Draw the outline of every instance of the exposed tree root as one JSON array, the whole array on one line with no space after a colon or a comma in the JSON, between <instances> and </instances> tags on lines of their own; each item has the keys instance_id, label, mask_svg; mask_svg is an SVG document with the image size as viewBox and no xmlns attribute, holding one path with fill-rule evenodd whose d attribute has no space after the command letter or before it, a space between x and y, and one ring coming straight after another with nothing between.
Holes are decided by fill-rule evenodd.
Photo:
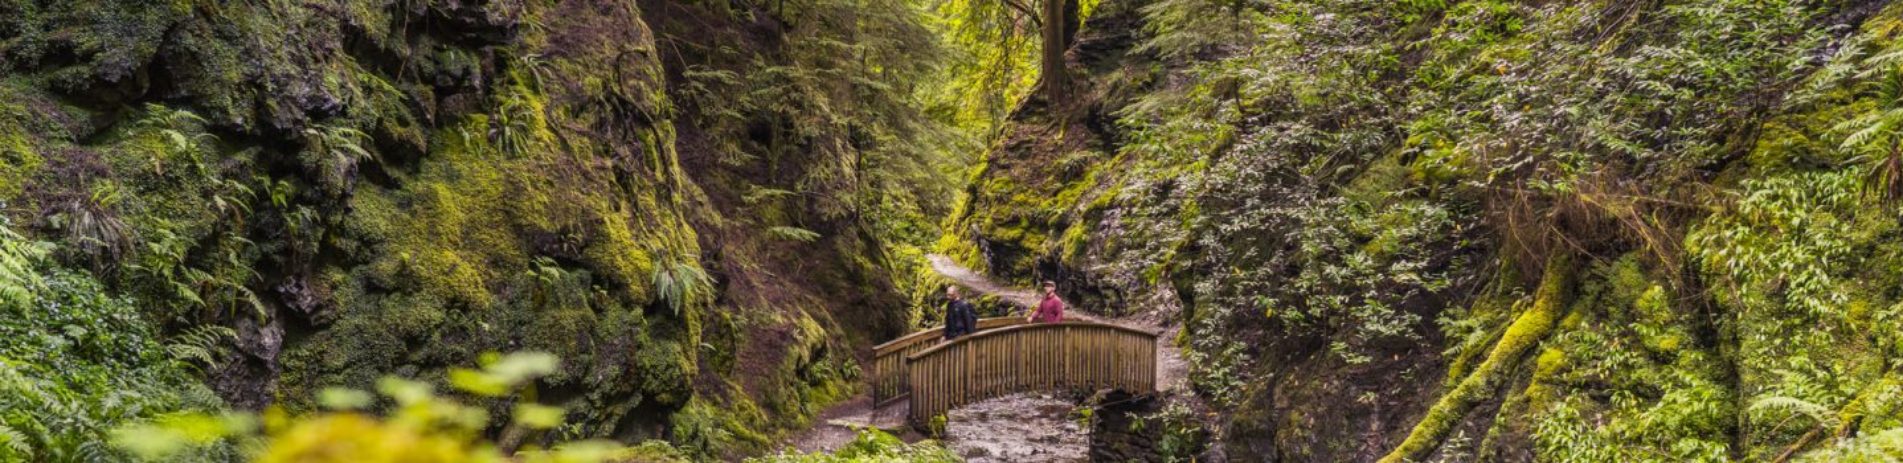
<instances>
[{"instance_id":1,"label":"exposed tree root","mask_svg":"<svg viewBox=\"0 0 1903 463\"><path fill-rule=\"evenodd\" d=\"M1461 417L1484 399L1489 391L1495 390L1514 364L1552 331L1564 313L1570 300L1573 269L1569 258L1563 253L1548 260L1532 306L1517 317L1481 364L1456 385L1454 389L1439 399L1399 446L1381 459L1379 463L1401 463L1415 460L1437 448Z\"/></svg>"}]
</instances>

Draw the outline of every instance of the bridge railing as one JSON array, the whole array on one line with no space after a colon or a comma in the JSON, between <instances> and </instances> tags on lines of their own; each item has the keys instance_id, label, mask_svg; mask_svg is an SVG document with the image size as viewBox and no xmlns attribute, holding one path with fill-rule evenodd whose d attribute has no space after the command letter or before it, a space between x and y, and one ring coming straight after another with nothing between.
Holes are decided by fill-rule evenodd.
<instances>
[{"instance_id":1,"label":"bridge railing","mask_svg":"<svg viewBox=\"0 0 1903 463\"><path fill-rule=\"evenodd\" d=\"M1116 325L1076 321L1058 323L1017 325L977 333L927 348L907 357L909 418L914 425L925 425L932 417L973 402L1024 391L1075 389L1117 389L1133 393L1154 393L1156 385L1156 344L1159 333Z\"/></svg>"},{"instance_id":2,"label":"bridge railing","mask_svg":"<svg viewBox=\"0 0 1903 463\"><path fill-rule=\"evenodd\" d=\"M906 368L906 357L931 347L943 340L943 325L912 333L874 347L871 380L872 394L875 406L882 406L906 397L908 376ZM980 331L1028 323L1023 317L1012 317L981 318L975 330Z\"/></svg>"}]
</instances>

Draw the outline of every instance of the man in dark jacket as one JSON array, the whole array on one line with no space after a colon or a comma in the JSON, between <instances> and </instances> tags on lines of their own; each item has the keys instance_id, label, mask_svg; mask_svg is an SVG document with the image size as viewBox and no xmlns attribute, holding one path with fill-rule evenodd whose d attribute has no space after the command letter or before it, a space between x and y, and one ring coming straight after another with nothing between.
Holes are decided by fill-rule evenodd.
<instances>
[{"instance_id":1,"label":"man in dark jacket","mask_svg":"<svg viewBox=\"0 0 1903 463\"><path fill-rule=\"evenodd\" d=\"M974 308L960 297L959 290L957 286L948 286L946 292L948 302L945 309L944 338L950 340L974 332L977 325L977 316Z\"/></svg>"}]
</instances>

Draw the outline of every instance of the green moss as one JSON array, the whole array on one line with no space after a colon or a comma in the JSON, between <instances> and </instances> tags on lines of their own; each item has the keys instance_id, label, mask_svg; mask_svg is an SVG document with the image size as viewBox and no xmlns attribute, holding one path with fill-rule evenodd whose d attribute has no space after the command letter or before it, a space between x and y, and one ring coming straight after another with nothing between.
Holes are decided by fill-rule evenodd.
<instances>
[{"instance_id":1,"label":"green moss","mask_svg":"<svg viewBox=\"0 0 1903 463\"><path fill-rule=\"evenodd\" d=\"M1387 202L1394 192L1403 191L1417 186L1416 179L1410 176L1409 167L1402 164L1403 153L1398 150L1378 157L1371 162L1360 175L1355 176L1342 191L1341 196L1351 201L1369 204L1382 204Z\"/></svg>"},{"instance_id":2,"label":"green moss","mask_svg":"<svg viewBox=\"0 0 1903 463\"><path fill-rule=\"evenodd\" d=\"M1483 362L1474 371L1438 400L1415 426L1403 442L1379 461L1383 463L1400 463L1416 459L1437 447L1460 419L1489 393L1499 387L1507 373L1524 353L1546 338L1568 307L1574 270L1569 259L1562 255L1550 258L1531 306L1514 320Z\"/></svg>"},{"instance_id":3,"label":"green moss","mask_svg":"<svg viewBox=\"0 0 1903 463\"><path fill-rule=\"evenodd\" d=\"M413 280L419 289L475 307L494 306L494 284L507 276L523 271L534 250L527 247L525 234L584 234L580 258L619 290L620 295L637 304L653 299L647 282L655 267L651 253L655 249L680 249L684 253L695 252L692 236L629 221L625 206L609 199L578 197L580 192L550 190L557 185L536 159L510 158L475 134L486 133L491 119L476 115L455 128L439 131L434 151L411 186L402 191L369 190L354 197L356 227L364 236L386 241L385 257L372 267L402 274L377 277L385 281ZM532 135L523 146L544 146L544 135ZM661 223L660 227L680 227L684 225ZM529 125L541 126L539 118Z\"/></svg>"},{"instance_id":4,"label":"green moss","mask_svg":"<svg viewBox=\"0 0 1903 463\"><path fill-rule=\"evenodd\" d=\"M690 381L698 372L698 366L684 345L674 340L644 337L639 343L635 356L634 370L638 375L639 389L649 395L649 399L662 404L677 405L687 403L693 395Z\"/></svg>"},{"instance_id":5,"label":"green moss","mask_svg":"<svg viewBox=\"0 0 1903 463\"><path fill-rule=\"evenodd\" d=\"M927 427L927 434L931 436L938 437L944 436L947 428L948 418L943 414L933 415L929 421Z\"/></svg>"},{"instance_id":6,"label":"green moss","mask_svg":"<svg viewBox=\"0 0 1903 463\"><path fill-rule=\"evenodd\" d=\"M1449 327L1447 334L1449 338L1458 340L1455 349L1457 353L1450 363L1443 382L1445 386L1452 387L1471 374L1476 362L1489 352L1488 347L1498 339L1511 324L1508 320L1513 314L1521 312L1525 305L1525 301L1515 299L1507 289L1516 286L1521 277L1515 266L1508 262L1503 262L1493 279L1491 289L1481 295L1468 307L1456 309L1443 317L1456 323Z\"/></svg>"},{"instance_id":7,"label":"green moss","mask_svg":"<svg viewBox=\"0 0 1903 463\"><path fill-rule=\"evenodd\" d=\"M618 452L609 457L608 461L632 463L689 463L694 461L670 443L663 441L647 441Z\"/></svg>"},{"instance_id":8,"label":"green moss","mask_svg":"<svg viewBox=\"0 0 1903 463\"><path fill-rule=\"evenodd\" d=\"M7 21L23 36L18 40L22 46L10 46L12 58L24 63L35 63L63 49L74 56L59 61L66 65L48 72L55 82L78 90L94 80L108 82L131 78L138 68L157 54L167 31L190 14L190 4L183 2L144 2L75 1L49 4L42 8L29 8Z\"/></svg>"},{"instance_id":9,"label":"green moss","mask_svg":"<svg viewBox=\"0 0 1903 463\"><path fill-rule=\"evenodd\" d=\"M599 218L604 221L601 229L603 233L600 239L592 243L584 252L584 258L610 281L616 282L631 301L649 301L655 299L651 285L647 284L648 277L652 275L656 268L651 251L662 246L651 238L645 242L637 238L634 227L620 214L612 214Z\"/></svg>"},{"instance_id":10,"label":"green moss","mask_svg":"<svg viewBox=\"0 0 1903 463\"><path fill-rule=\"evenodd\" d=\"M885 462L939 463L950 463L964 461L958 455L931 441L907 444L896 437L876 429L866 428L859 430L855 439L832 453L784 454L747 460L751 463L862 463Z\"/></svg>"},{"instance_id":11,"label":"green moss","mask_svg":"<svg viewBox=\"0 0 1903 463\"><path fill-rule=\"evenodd\" d=\"M1565 367L1569 361L1564 350L1557 348L1547 348L1542 350L1535 362L1532 379L1524 392L1528 401L1537 404L1543 404L1553 399L1555 393L1547 383L1551 379Z\"/></svg>"},{"instance_id":12,"label":"green moss","mask_svg":"<svg viewBox=\"0 0 1903 463\"><path fill-rule=\"evenodd\" d=\"M755 430L749 423L765 422L765 416L755 404L741 396L735 396L723 404L714 404L699 398L692 400L670 418L671 440L673 444L705 457L710 457L729 452L755 450L762 448L771 442L767 436Z\"/></svg>"},{"instance_id":13,"label":"green moss","mask_svg":"<svg viewBox=\"0 0 1903 463\"><path fill-rule=\"evenodd\" d=\"M1488 442L1501 444L1495 437L1531 436L1541 454L1561 458L1614 461L1651 461L1670 455L1669 461L1715 461L1725 455L1735 419L1732 400L1722 380L1728 372L1714 360L1718 357L1689 334L1699 321L1669 307L1673 300L1644 253L1632 253L1618 259L1592 266L1570 311L1541 352L1524 389L1508 397L1511 413L1504 407Z\"/></svg>"},{"instance_id":14,"label":"green moss","mask_svg":"<svg viewBox=\"0 0 1903 463\"><path fill-rule=\"evenodd\" d=\"M1088 243L1090 227L1082 223L1074 223L1066 228L1060 239L1060 256L1067 260L1073 260L1082 256L1085 247Z\"/></svg>"},{"instance_id":15,"label":"green moss","mask_svg":"<svg viewBox=\"0 0 1903 463\"><path fill-rule=\"evenodd\" d=\"M558 353L566 362L544 382L585 421L569 432L604 435L675 416L676 429L707 436L703 449L758 447L770 436L857 392L859 371L832 320L862 311L807 302L839 300L837 290L880 304L891 299L879 274L881 242L837 248L842 258L786 265L775 253L723 239L704 251L696 227L726 232L723 213L740 219L809 220L813 209L795 200L764 211L735 210L695 183L730 172L684 170L672 121L696 118L677 113L652 35L633 3L597 7L610 21L583 24L542 2L414 9L361 0L276 9L271 2L105 2L89 0L41 4L0 22L0 31L23 33L4 44L6 84L0 84L0 197L10 212L36 208L12 202L66 147L101 157L108 172L84 186L122 190L126 200L111 210L137 231L139 249L113 281L172 322L233 317L183 303L177 289L213 286L241 289L262 302L259 318L287 328L274 397L292 409L309 408L315 389L334 385L366 387L382 376L437 377L447 365L465 365L484 351L530 349ZM752 316L729 302L712 283L689 295L679 311L663 310L652 282L659 268L718 269L703 256L715 256L748 272L732 298L801 302L800 308L763 307L755 331L735 328ZM745 387L734 386L732 352L721 369L703 361L702 319L724 321L738 345L760 330L792 328L796 339L786 350L750 358ZM356 165L318 157L309 134L361 130L365 157ZM840 289L802 287L787 282L801 272L842 273ZM1058 229L1034 217L1024 227L1042 247ZM203 123L157 124L185 110L205 117ZM276 303L301 297L307 283L314 305L294 308ZM200 142L191 149L177 149L166 129ZM865 224L836 225L838 236L861 237ZM835 128L802 128L801 136L824 135ZM745 135L694 128L712 138ZM788 159L814 165L846 158Z\"/></svg>"},{"instance_id":16,"label":"green moss","mask_svg":"<svg viewBox=\"0 0 1903 463\"><path fill-rule=\"evenodd\" d=\"M25 134L23 128L0 117L0 200L9 200L21 194L28 179L33 177L44 163L44 159L39 154L31 139Z\"/></svg>"},{"instance_id":17,"label":"green moss","mask_svg":"<svg viewBox=\"0 0 1903 463\"><path fill-rule=\"evenodd\" d=\"M412 339L427 343L453 319L442 300L423 294L398 294L368 298L362 304L347 308L347 312L333 324L304 342L288 347L283 355L284 377L280 379L294 392L314 392L320 387L336 385L366 386L385 375L402 370L406 376L421 377L414 365L425 349L413 346ZM305 402L316 395L286 393L281 396L293 406L306 407L313 405Z\"/></svg>"},{"instance_id":18,"label":"green moss","mask_svg":"<svg viewBox=\"0 0 1903 463\"><path fill-rule=\"evenodd\" d=\"M560 383L579 378L587 373L587 365L580 361L590 358L593 348L587 337L576 334L596 332L595 327L601 322L592 309L584 306L559 308L535 312L529 319L529 324L522 329L522 341L521 346L522 350L552 353L562 358L571 359L562 369L545 379L551 382Z\"/></svg>"},{"instance_id":19,"label":"green moss","mask_svg":"<svg viewBox=\"0 0 1903 463\"><path fill-rule=\"evenodd\" d=\"M362 98L367 109L363 117L370 120L367 125L374 128L368 132L382 140L388 140L407 149L423 152L429 148L429 136L427 129L411 111L407 101L409 97L393 82L382 76L356 66L355 62L351 61L356 80L362 89Z\"/></svg>"},{"instance_id":20,"label":"green moss","mask_svg":"<svg viewBox=\"0 0 1903 463\"><path fill-rule=\"evenodd\" d=\"M429 150L394 186L358 183L339 243L368 262L337 278L342 311L334 325L286 351L287 365L306 370L286 375L286 386L294 391L332 384L366 385L379 372L440 368L502 345L555 352L572 361L546 380L557 385L583 381L596 392L581 404L610 411L643 402L678 408L694 400L693 380L699 373L699 312L712 302L711 292L699 292L680 316L647 317L641 309L656 303L650 282L656 268L655 253L664 251L698 267L698 240L659 187L640 184L646 177L621 178L587 169L606 168L595 156L609 149L599 141L571 134L560 144L555 127L576 127L579 122L549 120L572 115L549 107L548 99L520 74L496 98L493 114L469 114L422 137L401 100L400 88L358 68L353 79L337 81L341 92L357 81L367 106L381 107L360 116L380 139ZM643 134L657 144L672 145L671 135L656 131ZM466 54L443 52L440 58L453 61ZM591 414L599 420L616 419L618 413ZM673 164L672 150L657 152ZM624 354L601 349L628 349Z\"/></svg>"}]
</instances>

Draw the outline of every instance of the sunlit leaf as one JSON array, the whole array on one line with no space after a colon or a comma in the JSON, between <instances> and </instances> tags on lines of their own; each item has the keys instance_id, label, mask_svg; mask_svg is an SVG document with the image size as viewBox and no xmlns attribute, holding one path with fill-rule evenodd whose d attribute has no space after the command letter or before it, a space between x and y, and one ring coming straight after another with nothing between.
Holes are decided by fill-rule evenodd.
<instances>
[{"instance_id":1,"label":"sunlit leaf","mask_svg":"<svg viewBox=\"0 0 1903 463\"><path fill-rule=\"evenodd\" d=\"M428 384L395 377L385 377L378 380L377 387L378 391L384 395L390 397L402 405L409 405L429 400L433 395L432 389Z\"/></svg>"},{"instance_id":2,"label":"sunlit leaf","mask_svg":"<svg viewBox=\"0 0 1903 463\"><path fill-rule=\"evenodd\" d=\"M359 410L370 406L375 399L370 393L357 389L337 387L329 387L320 391L318 395L318 402L322 407L333 410Z\"/></svg>"},{"instance_id":3,"label":"sunlit leaf","mask_svg":"<svg viewBox=\"0 0 1903 463\"><path fill-rule=\"evenodd\" d=\"M561 425L565 416L565 410L557 407L525 402L517 405L515 409L514 418L516 422L534 429L550 429Z\"/></svg>"}]
</instances>

